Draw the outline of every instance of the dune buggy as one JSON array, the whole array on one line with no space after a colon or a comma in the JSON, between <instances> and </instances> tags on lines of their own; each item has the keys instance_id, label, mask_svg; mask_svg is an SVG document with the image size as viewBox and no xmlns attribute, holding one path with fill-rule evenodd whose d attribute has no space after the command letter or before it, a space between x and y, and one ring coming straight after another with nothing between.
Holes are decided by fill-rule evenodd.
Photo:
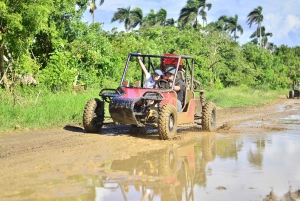
<instances>
[{"instance_id":1,"label":"dune buggy","mask_svg":"<svg viewBox=\"0 0 300 201\"><path fill-rule=\"evenodd\" d=\"M289 99L298 98L299 100L300 96L300 80L298 77L298 80L294 80L292 84L292 88L289 92L289 95L288 97Z\"/></svg>"},{"instance_id":2,"label":"dune buggy","mask_svg":"<svg viewBox=\"0 0 300 201\"><path fill-rule=\"evenodd\" d=\"M93 98L86 103L83 115L83 126L87 133L98 133L101 129L104 123L106 105L108 104L108 110L113 123L120 124L128 124L137 127L143 127L149 124L154 125L158 128L158 133L161 139L172 139L176 135L178 126L185 125L201 125L202 130L207 131L214 131L216 120L216 107L214 103L205 101L204 91L200 82L195 79L194 74L194 58L190 56L174 54L152 55L147 54L129 53L118 88L105 88L101 90L99 94L100 98ZM153 73L158 67L164 74L169 66L173 66L176 68L174 80L171 89L167 83L166 76L162 75L155 88L144 88L143 85L145 77L140 67L137 63L137 57L140 57L150 73ZM176 79L180 79L185 83L184 94L184 99L181 110L177 112L177 93L173 90ZM137 70L141 72L136 78Z\"/></svg>"}]
</instances>

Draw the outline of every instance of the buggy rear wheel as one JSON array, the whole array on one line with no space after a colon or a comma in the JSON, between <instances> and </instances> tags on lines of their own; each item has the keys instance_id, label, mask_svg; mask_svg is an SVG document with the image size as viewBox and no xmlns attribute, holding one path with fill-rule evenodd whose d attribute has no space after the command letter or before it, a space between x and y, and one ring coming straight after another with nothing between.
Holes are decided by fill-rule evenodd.
<instances>
[{"instance_id":1,"label":"buggy rear wheel","mask_svg":"<svg viewBox=\"0 0 300 201\"><path fill-rule=\"evenodd\" d=\"M176 107L171 104L166 104L160 109L158 121L158 132L161 139L166 140L174 138L177 132L177 125L178 123Z\"/></svg>"},{"instance_id":2,"label":"buggy rear wheel","mask_svg":"<svg viewBox=\"0 0 300 201\"><path fill-rule=\"evenodd\" d=\"M300 94L299 91L300 90L294 90L294 97L299 99Z\"/></svg>"},{"instance_id":3,"label":"buggy rear wheel","mask_svg":"<svg viewBox=\"0 0 300 201\"><path fill-rule=\"evenodd\" d=\"M289 99L293 99L294 97L294 90L290 90L292 91L289 91Z\"/></svg>"},{"instance_id":4,"label":"buggy rear wheel","mask_svg":"<svg viewBox=\"0 0 300 201\"><path fill-rule=\"evenodd\" d=\"M83 116L83 125L86 132L91 133L95 133L99 132L103 125L104 117L104 102L99 100L95 98L88 101L85 106Z\"/></svg>"},{"instance_id":5,"label":"buggy rear wheel","mask_svg":"<svg viewBox=\"0 0 300 201\"><path fill-rule=\"evenodd\" d=\"M216 106L215 104L211 102L206 102L203 107L202 124L202 130L211 132L215 130L216 118Z\"/></svg>"}]
</instances>

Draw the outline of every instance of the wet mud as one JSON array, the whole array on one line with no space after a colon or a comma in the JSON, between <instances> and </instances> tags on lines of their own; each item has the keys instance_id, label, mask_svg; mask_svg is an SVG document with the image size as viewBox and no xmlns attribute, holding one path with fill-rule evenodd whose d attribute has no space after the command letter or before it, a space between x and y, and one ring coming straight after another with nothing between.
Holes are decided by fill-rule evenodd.
<instances>
[{"instance_id":1,"label":"wet mud","mask_svg":"<svg viewBox=\"0 0 300 201\"><path fill-rule=\"evenodd\" d=\"M155 127L137 128L126 125L105 125L100 134L87 134L80 125L68 125L61 129L8 133L0 135L0 200L174 200L300 200L300 163L298 157L300 150L300 101L296 99L287 99L283 96L273 103L259 107L217 109L217 131L213 133L202 132L200 127L180 127L176 138L172 140L160 140Z\"/></svg>"}]
</instances>

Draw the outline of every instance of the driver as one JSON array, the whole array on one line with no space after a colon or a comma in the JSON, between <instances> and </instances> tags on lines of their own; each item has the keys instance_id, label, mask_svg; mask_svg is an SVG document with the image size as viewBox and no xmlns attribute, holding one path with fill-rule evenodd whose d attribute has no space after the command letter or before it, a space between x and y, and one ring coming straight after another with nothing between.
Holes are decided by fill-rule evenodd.
<instances>
[{"instance_id":1,"label":"driver","mask_svg":"<svg viewBox=\"0 0 300 201\"><path fill-rule=\"evenodd\" d=\"M180 79L176 79L175 82L174 88L172 88L176 91L177 95L177 100L178 110L179 112L182 108L182 104L184 100L185 83ZM175 67L168 67L166 71L167 80L169 81L170 87L172 87L172 85L175 75L175 71L176 71Z\"/></svg>"},{"instance_id":2,"label":"driver","mask_svg":"<svg viewBox=\"0 0 300 201\"><path fill-rule=\"evenodd\" d=\"M155 85L157 81L158 82L163 74L161 70L157 69L156 69L152 75L148 72L145 66L139 56L138 57L138 62L143 71L144 75L145 73L146 78L145 85L144 83L144 88L154 88Z\"/></svg>"}]
</instances>

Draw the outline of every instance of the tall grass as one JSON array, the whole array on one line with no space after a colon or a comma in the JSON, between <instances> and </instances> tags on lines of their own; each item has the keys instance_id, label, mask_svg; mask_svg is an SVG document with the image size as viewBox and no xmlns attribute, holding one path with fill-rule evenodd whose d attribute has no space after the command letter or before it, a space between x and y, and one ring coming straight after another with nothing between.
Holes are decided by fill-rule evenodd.
<instances>
[{"instance_id":1,"label":"tall grass","mask_svg":"<svg viewBox=\"0 0 300 201\"><path fill-rule=\"evenodd\" d=\"M84 106L89 99L99 97L99 93L100 89L95 89L75 94L72 92L59 92L54 94L48 91L40 91L36 90L26 91L19 91L12 94L6 92L0 91L0 132L17 129L32 129L51 128L60 127L67 124L74 123L81 123Z\"/></svg>"},{"instance_id":2,"label":"tall grass","mask_svg":"<svg viewBox=\"0 0 300 201\"><path fill-rule=\"evenodd\" d=\"M213 102L218 106L223 108L238 107L257 106L266 104L271 102L277 99L280 95L288 93L286 92L288 91L283 89L279 90L275 90L257 89L252 89L245 86L240 86L242 87L232 87L205 93L205 95L206 99Z\"/></svg>"},{"instance_id":3,"label":"tall grass","mask_svg":"<svg viewBox=\"0 0 300 201\"><path fill-rule=\"evenodd\" d=\"M75 94L72 92L63 92L53 93L46 90L41 90L39 94L38 89L28 89L24 90L18 90L13 94L0 90L0 133L12 130L19 129L23 130L25 129L29 130L61 127L68 124L78 124L82 122L82 118L84 107L87 101L92 98L98 98L100 89L90 89L87 91ZM218 106L223 108L234 107L242 107L260 105L268 103L276 99L281 94L285 94L285 90L275 91L269 91L256 89L252 89L245 87L234 87L205 93L207 101L212 101Z\"/></svg>"}]
</instances>

